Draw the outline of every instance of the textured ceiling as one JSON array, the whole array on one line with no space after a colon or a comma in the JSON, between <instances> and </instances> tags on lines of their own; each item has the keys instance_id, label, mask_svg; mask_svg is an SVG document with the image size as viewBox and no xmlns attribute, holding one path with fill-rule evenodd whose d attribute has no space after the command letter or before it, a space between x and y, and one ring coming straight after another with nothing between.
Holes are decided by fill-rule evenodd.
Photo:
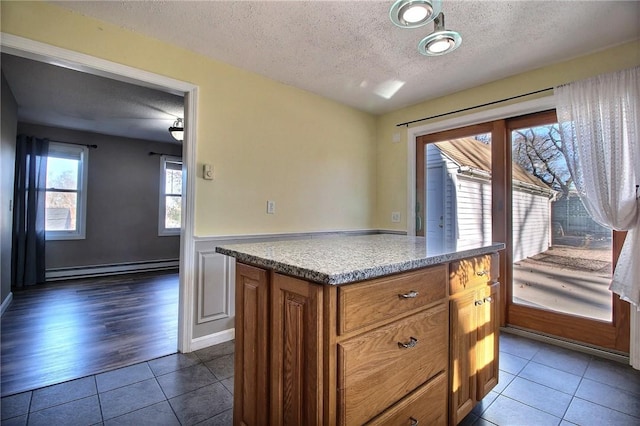
<instances>
[{"instance_id":1,"label":"textured ceiling","mask_svg":"<svg viewBox=\"0 0 640 426\"><path fill-rule=\"evenodd\" d=\"M433 23L417 29L401 29L392 24L388 15L393 0L291 1L89 1L55 2L61 6L135 31L326 97L371 113L382 113L581 55L635 39L640 38L640 1L466 1L444 0L442 9L446 18L446 28L461 32L463 39L462 46L451 54L439 57L424 57L417 52L417 43L433 30Z\"/></svg>"},{"instance_id":2,"label":"textured ceiling","mask_svg":"<svg viewBox=\"0 0 640 426\"><path fill-rule=\"evenodd\" d=\"M463 38L462 46L451 54L439 57L424 57L417 52L417 43L433 30L433 23L418 29L401 29L391 23L387 13L394 0L292 1L60 1L51 3L167 42L374 114L383 113L640 38L640 1L498 1L444 0L443 5L447 29L459 31ZM20 120L144 139L172 142L167 130L176 116L183 116L183 98L42 63L28 64L27 60L3 55L2 68L18 102Z\"/></svg>"}]
</instances>

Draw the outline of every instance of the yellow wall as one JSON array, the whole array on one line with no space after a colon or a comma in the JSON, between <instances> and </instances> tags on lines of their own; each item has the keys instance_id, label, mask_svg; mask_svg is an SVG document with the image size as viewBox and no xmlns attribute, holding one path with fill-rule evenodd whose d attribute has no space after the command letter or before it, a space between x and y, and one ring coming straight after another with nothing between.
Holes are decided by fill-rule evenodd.
<instances>
[{"instance_id":1,"label":"yellow wall","mask_svg":"<svg viewBox=\"0 0 640 426\"><path fill-rule=\"evenodd\" d=\"M1 31L192 83L199 87L198 121L196 157L198 165L212 162L216 180L205 181L198 177L196 183L196 213L195 236L366 229L374 225L376 189L376 162L375 117L298 89L290 87L185 50L46 3L1 1ZM276 215L266 215L267 199L276 201Z\"/></svg>"},{"instance_id":2,"label":"yellow wall","mask_svg":"<svg viewBox=\"0 0 640 426\"><path fill-rule=\"evenodd\" d=\"M640 64L640 42L633 42L584 57L577 58L436 99L376 117L162 42L44 3L2 1L2 31L120 63L195 84L200 87L197 138L197 164L213 163L216 177L214 181L196 180L196 221L195 234L200 236L358 229L406 229L407 171L407 129L395 127L397 123L468 107ZM267 199L276 201L276 215L266 215ZM401 211L402 223L390 223L391 211ZM402 134L400 143L392 143L395 132Z\"/></svg>"},{"instance_id":3,"label":"yellow wall","mask_svg":"<svg viewBox=\"0 0 640 426\"><path fill-rule=\"evenodd\" d=\"M407 204L407 127L395 127L400 123L462 109L587 78L600 74L640 65L640 42L636 41L610 49L518 75L392 112L379 117L377 124L377 211L376 218L376 228L387 229L406 230ZM398 211L402 213L402 223L391 223L391 211ZM398 132L401 136L401 143L393 143L393 134ZM437 120L414 124L410 127L421 126ZM440 120L448 119L462 114L446 116ZM519 100L535 99L536 95ZM477 109L466 113L474 113L481 110ZM508 105L502 103L497 106Z\"/></svg>"}]
</instances>

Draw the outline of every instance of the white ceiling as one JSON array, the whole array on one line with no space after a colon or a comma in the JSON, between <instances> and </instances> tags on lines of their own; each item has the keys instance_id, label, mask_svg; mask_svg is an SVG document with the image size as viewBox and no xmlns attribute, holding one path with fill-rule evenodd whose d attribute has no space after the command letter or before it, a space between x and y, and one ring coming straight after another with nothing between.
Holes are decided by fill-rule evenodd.
<instances>
[{"instance_id":1,"label":"white ceiling","mask_svg":"<svg viewBox=\"0 0 640 426\"><path fill-rule=\"evenodd\" d=\"M451 54L439 57L424 57L417 52L417 43L434 29L432 24L416 29L401 29L391 23L388 12L393 0L292 1L53 1L57 5L134 31L317 94L370 113L380 114L640 38L640 1L548 1L444 0L442 9L446 18L446 28L462 33L463 45ZM18 102L22 120L66 127L171 142L166 130L176 116L182 116L182 98L172 95L43 64L36 67L25 66L24 59L2 56L2 68Z\"/></svg>"},{"instance_id":2,"label":"white ceiling","mask_svg":"<svg viewBox=\"0 0 640 426\"><path fill-rule=\"evenodd\" d=\"M462 46L451 54L440 57L424 57L417 52L417 43L433 30L433 23L417 29L399 29L389 20L389 8L395 0L288 1L91 1L53 2L61 6L185 48L198 53L309 91L368 112L379 114L605 48L640 38L640 1L473 1L443 0L443 9L447 28L461 32L463 40ZM388 99L389 88L400 81L404 85Z\"/></svg>"}]
</instances>

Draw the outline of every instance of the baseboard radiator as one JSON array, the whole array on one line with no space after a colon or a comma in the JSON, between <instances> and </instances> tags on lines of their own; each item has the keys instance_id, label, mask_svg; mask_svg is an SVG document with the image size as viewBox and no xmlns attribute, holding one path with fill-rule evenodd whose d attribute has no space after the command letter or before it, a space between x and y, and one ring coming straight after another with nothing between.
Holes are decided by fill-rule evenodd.
<instances>
[{"instance_id":1,"label":"baseboard radiator","mask_svg":"<svg viewBox=\"0 0 640 426\"><path fill-rule=\"evenodd\" d=\"M162 260L120 263L114 264L94 265L46 269L45 277L47 282L54 281L77 278L85 278L124 274L140 272L146 272L175 269L179 269L179 259L166 259Z\"/></svg>"}]
</instances>

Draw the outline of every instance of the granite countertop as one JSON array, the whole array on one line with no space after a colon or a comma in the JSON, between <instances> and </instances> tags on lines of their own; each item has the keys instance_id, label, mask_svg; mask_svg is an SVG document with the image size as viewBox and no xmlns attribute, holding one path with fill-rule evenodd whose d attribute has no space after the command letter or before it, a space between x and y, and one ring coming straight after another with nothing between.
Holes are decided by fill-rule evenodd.
<instances>
[{"instance_id":1,"label":"granite countertop","mask_svg":"<svg viewBox=\"0 0 640 426\"><path fill-rule=\"evenodd\" d=\"M460 259L494 252L504 249L504 243L480 244L465 244L463 249L450 251L436 250L427 250L425 238L385 234L349 236L222 245L215 248L218 253L234 257L240 262L256 265L288 275L323 284L336 285L369 279Z\"/></svg>"}]
</instances>

